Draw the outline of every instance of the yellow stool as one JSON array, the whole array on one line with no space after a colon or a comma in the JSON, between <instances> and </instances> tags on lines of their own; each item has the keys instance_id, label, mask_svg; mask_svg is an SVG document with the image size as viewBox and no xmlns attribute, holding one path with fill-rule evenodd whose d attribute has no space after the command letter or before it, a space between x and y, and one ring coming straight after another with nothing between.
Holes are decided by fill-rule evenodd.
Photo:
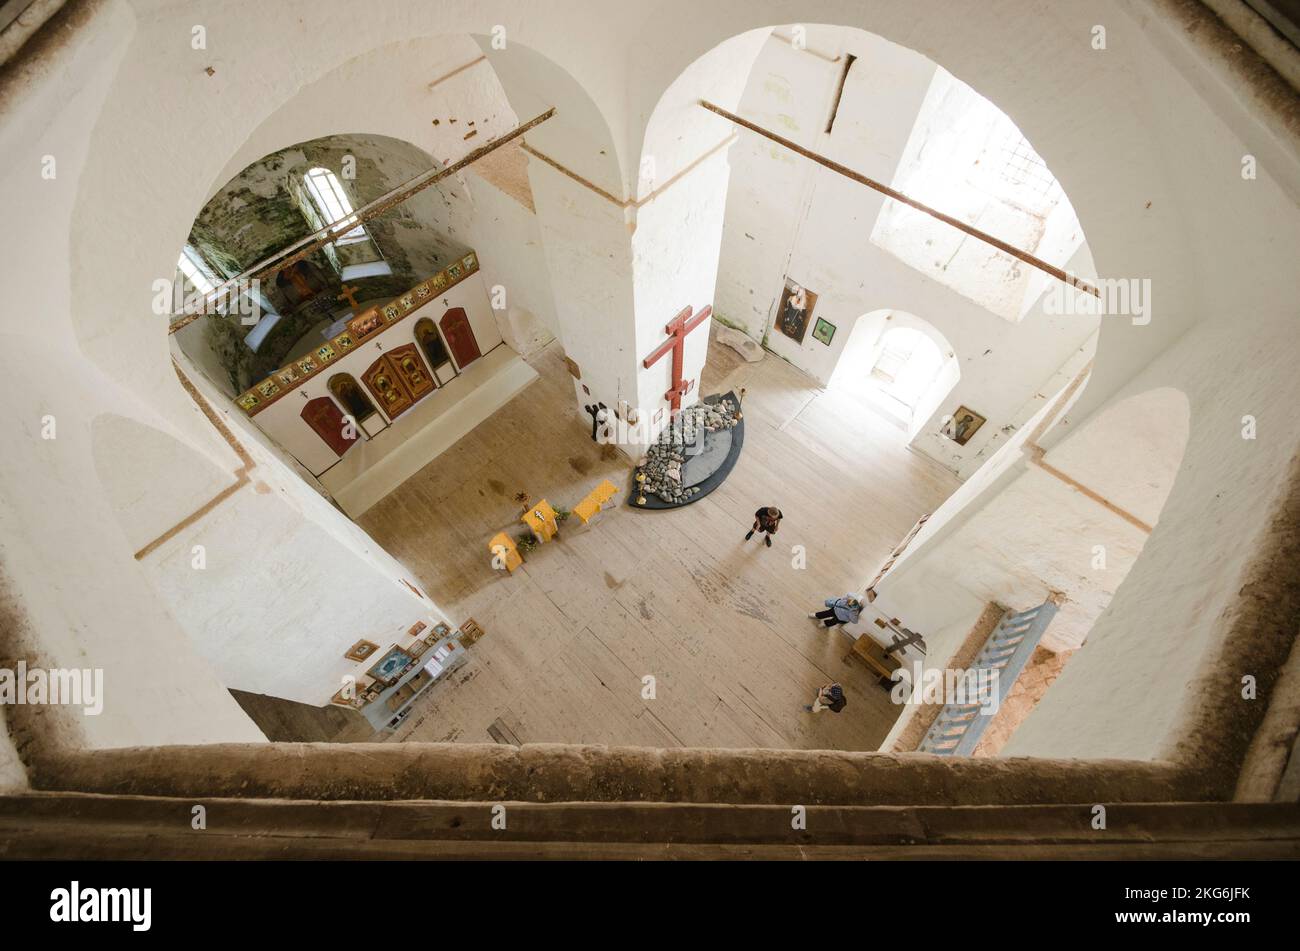
<instances>
[{"instance_id":1,"label":"yellow stool","mask_svg":"<svg viewBox=\"0 0 1300 951\"><path fill-rule=\"evenodd\" d=\"M601 511L603 507L617 492L615 485L608 480L604 480L573 509L573 514L586 525Z\"/></svg>"},{"instance_id":2,"label":"yellow stool","mask_svg":"<svg viewBox=\"0 0 1300 951\"><path fill-rule=\"evenodd\" d=\"M494 558L493 567L498 567L497 559L501 560L508 571L512 572L522 563L522 559L513 540L506 533L502 532L493 537L487 545Z\"/></svg>"}]
</instances>

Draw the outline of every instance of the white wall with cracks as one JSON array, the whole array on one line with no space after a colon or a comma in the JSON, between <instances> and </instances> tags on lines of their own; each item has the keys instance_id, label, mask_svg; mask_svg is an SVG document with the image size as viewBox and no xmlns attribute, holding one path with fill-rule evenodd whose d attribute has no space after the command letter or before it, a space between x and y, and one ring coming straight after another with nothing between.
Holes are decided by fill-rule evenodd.
<instances>
[{"instance_id":1,"label":"white wall with cracks","mask_svg":"<svg viewBox=\"0 0 1300 951\"><path fill-rule=\"evenodd\" d=\"M215 479L238 462L175 380L164 326L149 313L152 280L169 276L195 212L216 186L271 149L340 130L395 135L445 159L470 151L473 142L433 141L434 100L413 101L438 75L416 56L392 58L389 72L366 80L365 101L379 118L389 101L415 104L389 123L287 109L283 141L250 141L254 132L312 84L372 53L447 33L489 37L500 24L510 45L488 57L517 115L529 115L528 92L560 110L528 143L615 200L532 157L529 171L559 337L601 399L656 393L663 382L638 370L642 346L664 322L664 304L706 297L716 268L721 302L733 251L713 263L726 165L738 170L743 138L724 161L703 161L629 221L623 204L643 196L641 158L666 152L652 117L671 85L722 43L797 17L869 31L942 66L1005 111L1050 165L1080 216L1099 275L1150 278L1156 291L1151 324L1102 321L1092 376L1064 424L1044 438L1047 451L1124 397L1166 387L1184 393L1191 411L1187 447L1158 524L1069 666L1003 752L1032 755L1158 758L1167 754L1196 699L1189 686L1223 644L1221 622L1278 498L1280 475L1300 444L1297 324L1300 169L1295 138L1221 68L1210 84L1193 38L1159 4L992 2L968 9L937 0L901 3L826 0L796 9L779 0L606 5L585 0L378 2L363 15L343 0L177 3L170 0L100 0L84 28L7 77L0 109L0 203L21 226L5 232L0 272L10 293L0 326L7 412L0 420L0 516L4 567L41 652L57 664L106 668L106 711L85 720L91 746L258 739L259 735L135 558L93 462L92 421L107 412L141 423L210 462L211 472L170 449L121 462L141 483L162 486L147 516L160 526L178 524L208 499ZM980 490L961 495L910 556L934 568L927 600L978 598L944 570L944 546L1024 473L1012 466ZM973 304L902 266L893 277L881 266L886 299L822 301L845 319L894 306L926 318ZM1081 330L1004 409L1019 414L1088 338ZM676 155L702 157L727 133L721 120L683 128ZM660 257L696 242L697 253L679 288L658 288ZM334 577L317 558L302 556L292 568L299 591L317 591ZM725 106L735 78L703 70L686 87ZM847 197L833 184L814 190L810 215L830 219ZM702 203L698 219L654 209L680 186ZM342 515L302 506L301 520L344 537ZM752 278L770 296L787 268L780 252ZM866 240L869 222L839 219L844 245ZM393 582L379 571L354 583L359 594ZM1007 334L1046 325L1030 313L1018 326L996 317ZM1245 153L1262 157L1256 180L1239 175ZM39 438L42 417L58 416L58 440ZM847 264L806 280L834 288ZM1124 463L1123 452L1093 462L1098 476ZM190 47L194 24L207 27L208 50ZM1107 25L1107 50L1092 49L1091 28ZM1259 438L1241 439L1241 417L1257 418ZM295 515L286 493L257 498ZM850 163L871 174L871 143ZM43 156L57 157L58 177L41 178ZM740 63L746 41L722 48ZM661 182L682 171L657 162Z\"/></svg>"}]
</instances>

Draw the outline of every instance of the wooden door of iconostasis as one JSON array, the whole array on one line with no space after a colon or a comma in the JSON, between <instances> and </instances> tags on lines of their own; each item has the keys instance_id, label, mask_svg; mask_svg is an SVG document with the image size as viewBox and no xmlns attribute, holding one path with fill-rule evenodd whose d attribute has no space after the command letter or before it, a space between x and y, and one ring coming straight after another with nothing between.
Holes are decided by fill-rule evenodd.
<instances>
[{"instance_id":1,"label":"wooden door of iconostasis","mask_svg":"<svg viewBox=\"0 0 1300 951\"><path fill-rule=\"evenodd\" d=\"M346 427L344 414L329 397L323 396L307 401L300 414L303 419L337 455L342 456L359 437L354 427Z\"/></svg>"},{"instance_id":2,"label":"wooden door of iconostasis","mask_svg":"<svg viewBox=\"0 0 1300 951\"><path fill-rule=\"evenodd\" d=\"M436 383L417 351L416 345L412 343L398 347L380 357L362 375L363 381L390 420L400 415L437 387Z\"/></svg>"},{"instance_id":3,"label":"wooden door of iconostasis","mask_svg":"<svg viewBox=\"0 0 1300 951\"><path fill-rule=\"evenodd\" d=\"M458 307L447 311L440 322L442 333L458 367L463 370L467 365L480 357L481 353L465 310Z\"/></svg>"}]
</instances>

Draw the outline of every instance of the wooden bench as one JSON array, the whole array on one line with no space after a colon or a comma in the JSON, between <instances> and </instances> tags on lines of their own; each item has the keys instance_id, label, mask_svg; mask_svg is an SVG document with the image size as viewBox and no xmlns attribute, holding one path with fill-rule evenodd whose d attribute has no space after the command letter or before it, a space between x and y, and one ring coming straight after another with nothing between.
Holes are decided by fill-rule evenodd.
<instances>
[{"instance_id":1,"label":"wooden bench","mask_svg":"<svg viewBox=\"0 0 1300 951\"><path fill-rule=\"evenodd\" d=\"M618 490L614 484L608 480L603 480L591 493L575 506L572 512L584 525L589 523L603 508L606 503L616 495Z\"/></svg>"},{"instance_id":2,"label":"wooden bench","mask_svg":"<svg viewBox=\"0 0 1300 951\"><path fill-rule=\"evenodd\" d=\"M881 682L883 686L892 684L891 678L892 672L903 666L896 658L896 654L886 655L884 646L869 634L864 633L854 641L850 656L856 656L868 666Z\"/></svg>"}]
</instances>

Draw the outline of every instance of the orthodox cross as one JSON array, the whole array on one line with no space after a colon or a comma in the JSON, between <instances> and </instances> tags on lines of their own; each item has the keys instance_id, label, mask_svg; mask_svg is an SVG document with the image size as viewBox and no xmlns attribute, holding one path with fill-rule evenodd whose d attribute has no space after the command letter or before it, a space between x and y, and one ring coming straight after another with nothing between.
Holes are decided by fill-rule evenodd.
<instances>
[{"instance_id":1,"label":"orthodox cross","mask_svg":"<svg viewBox=\"0 0 1300 951\"><path fill-rule=\"evenodd\" d=\"M355 310L358 304L355 294L359 288L355 286L350 286L344 283L341 288L342 292L335 298L341 301L346 300L351 308Z\"/></svg>"},{"instance_id":2,"label":"orthodox cross","mask_svg":"<svg viewBox=\"0 0 1300 951\"><path fill-rule=\"evenodd\" d=\"M705 306L699 313L692 316L693 307L688 305L667 324L664 331L670 338L643 360L643 367L648 369L671 350L672 356L672 386L664 395L664 399L670 402L672 415L678 413L681 407L681 398L694 386L694 381L684 381L682 377L685 337L711 316L711 305Z\"/></svg>"},{"instance_id":3,"label":"orthodox cross","mask_svg":"<svg viewBox=\"0 0 1300 951\"><path fill-rule=\"evenodd\" d=\"M905 634L901 637L896 634L891 636L892 643L883 650L886 656L902 650L909 645L916 644L922 651L927 647L921 634L900 626L900 630Z\"/></svg>"}]
</instances>

